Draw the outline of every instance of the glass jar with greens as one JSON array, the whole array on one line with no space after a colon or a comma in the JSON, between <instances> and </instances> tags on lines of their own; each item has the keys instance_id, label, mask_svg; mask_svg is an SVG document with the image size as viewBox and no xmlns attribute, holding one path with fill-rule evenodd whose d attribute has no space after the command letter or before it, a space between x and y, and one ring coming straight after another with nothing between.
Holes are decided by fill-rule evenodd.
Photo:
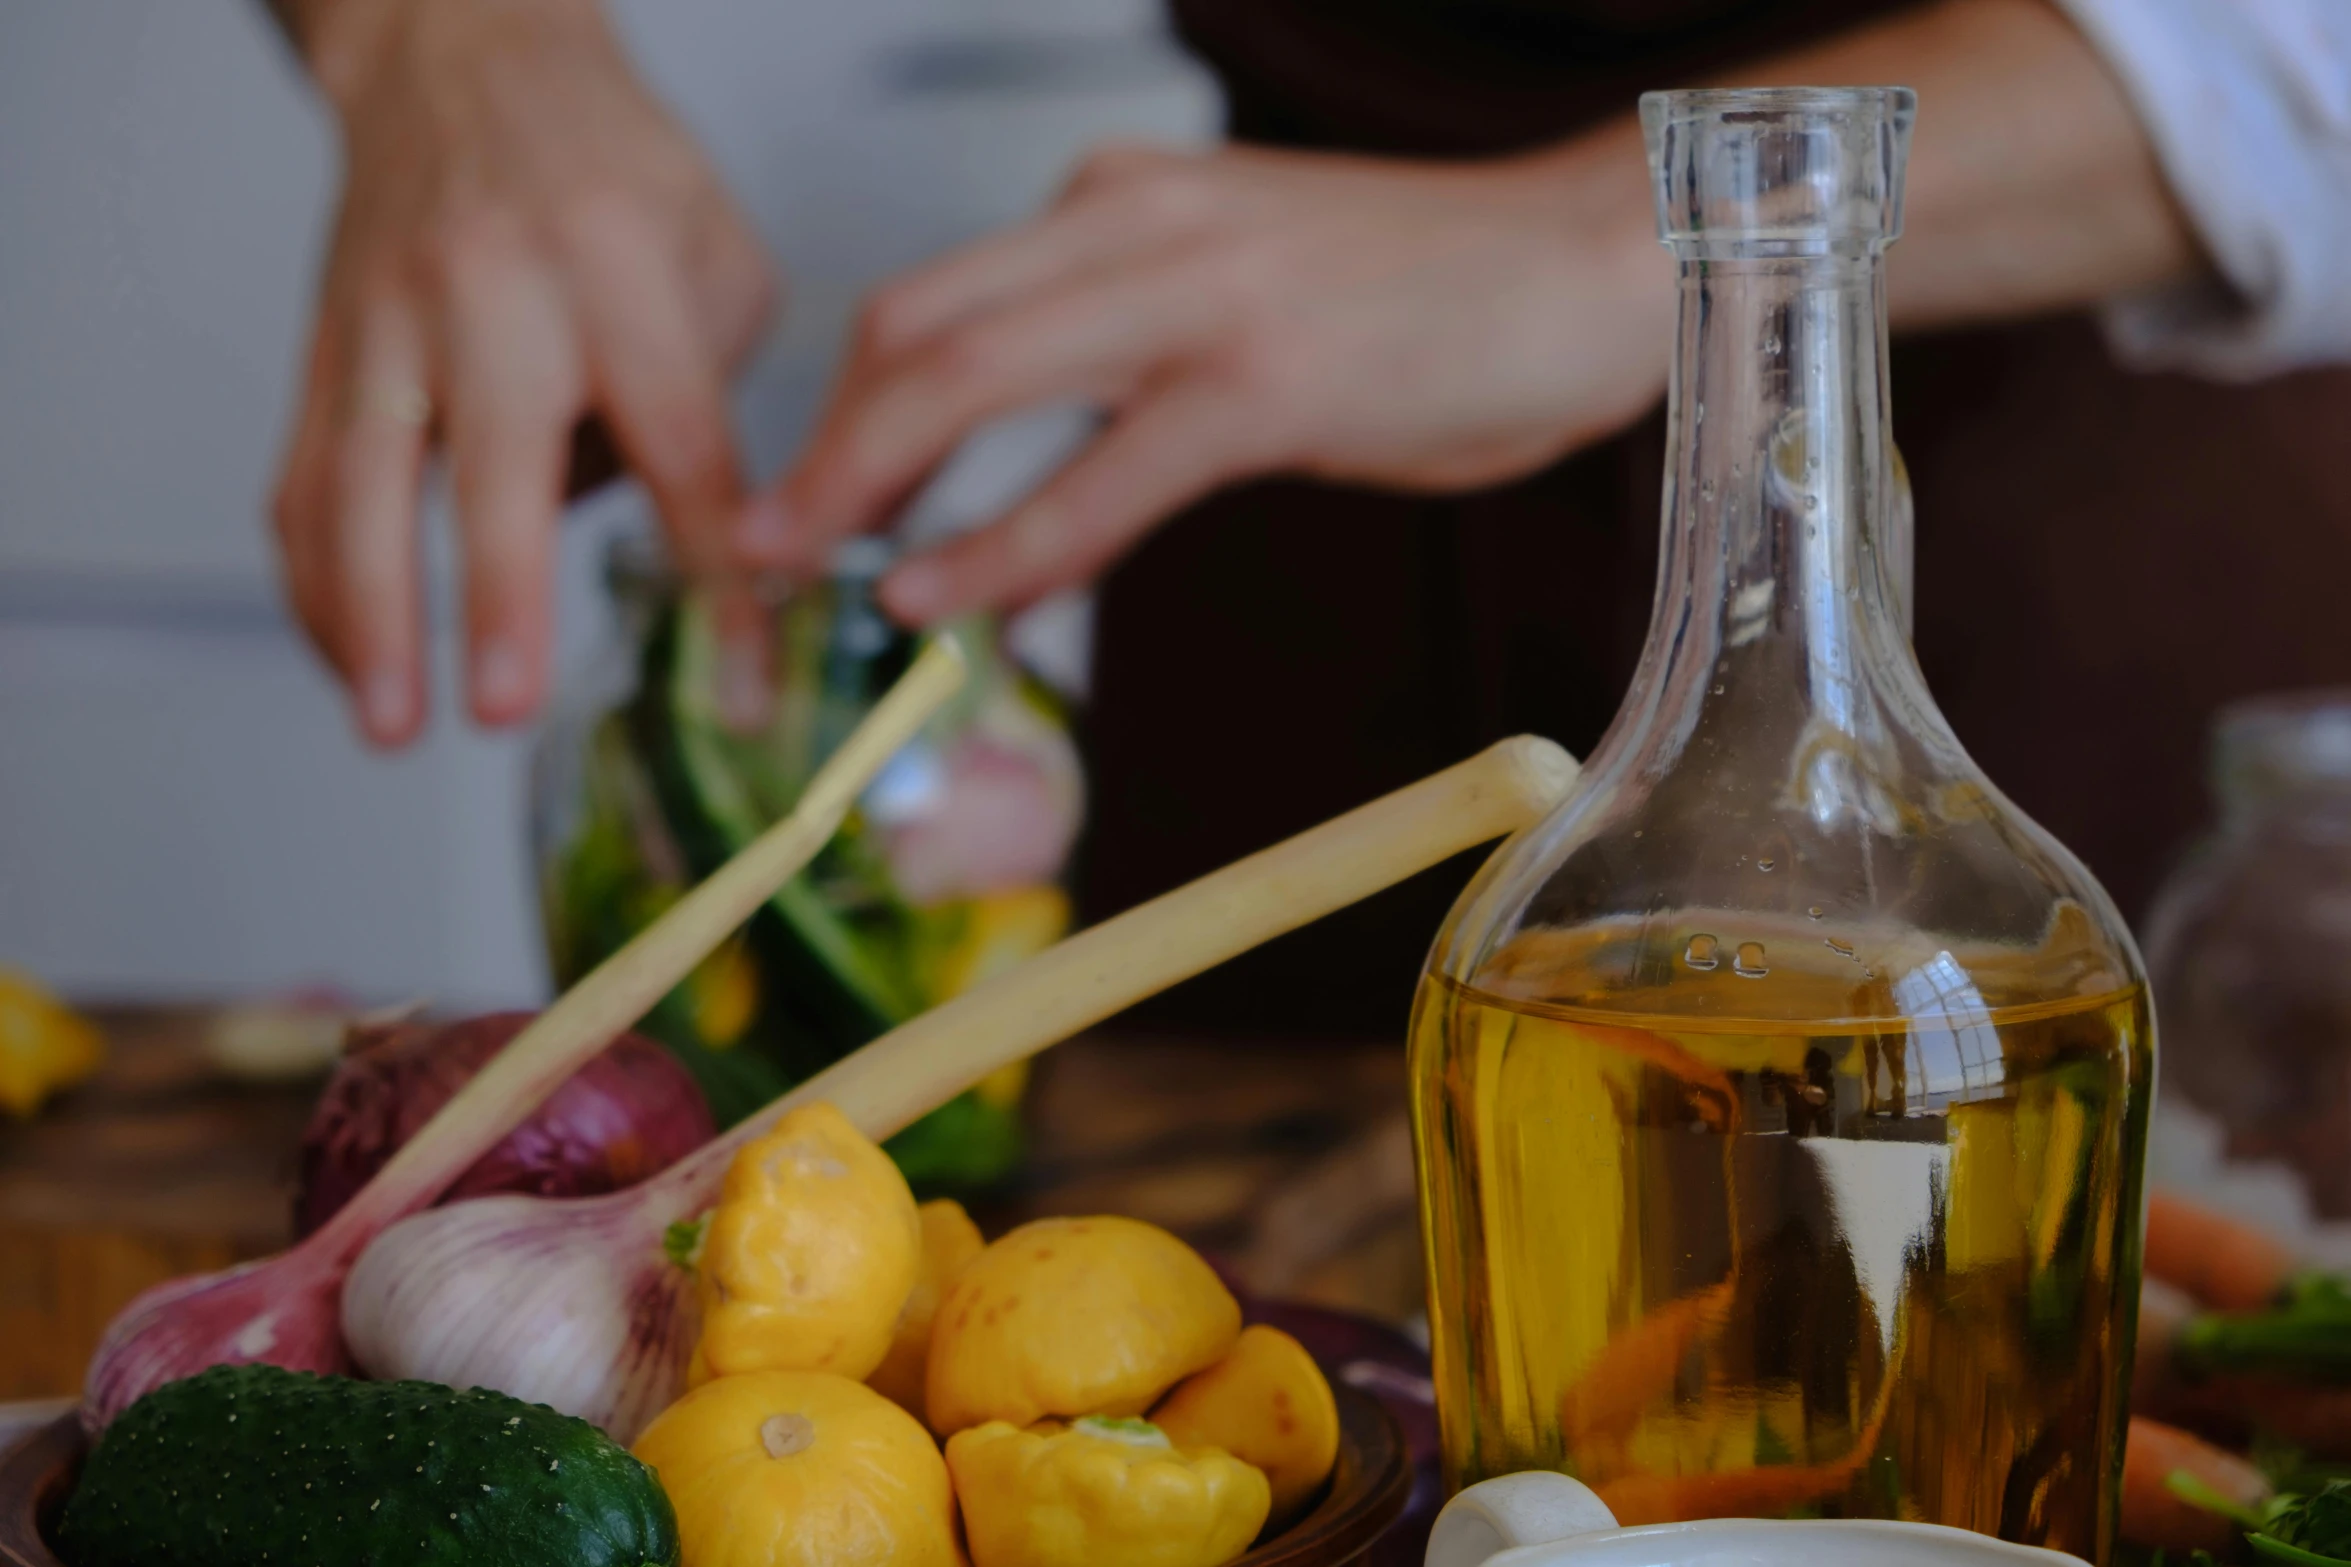
<instances>
[{"instance_id":1,"label":"glass jar with greens","mask_svg":"<svg viewBox=\"0 0 2351 1567\"><path fill-rule=\"evenodd\" d=\"M1070 918L1061 879L1083 812L1081 765L1057 697L1003 654L989 623L959 625L974 675L952 705L876 779L836 838L741 931L659 1004L643 1026L691 1068L721 1126L731 1124L876 1035L1060 938ZM807 779L908 662L915 640L879 613L871 591L891 552L880 540L855 540L822 585L762 599L771 686L753 722L722 709L717 635L709 595L679 579L654 547L632 539L614 547L607 576L619 611L617 643L542 732L533 760L533 840L550 962L557 984L574 982L792 805ZM889 1146L912 1181L929 1189L969 1188L1001 1178L1020 1157L1019 1071L985 1082L894 1138Z\"/></svg>"}]
</instances>

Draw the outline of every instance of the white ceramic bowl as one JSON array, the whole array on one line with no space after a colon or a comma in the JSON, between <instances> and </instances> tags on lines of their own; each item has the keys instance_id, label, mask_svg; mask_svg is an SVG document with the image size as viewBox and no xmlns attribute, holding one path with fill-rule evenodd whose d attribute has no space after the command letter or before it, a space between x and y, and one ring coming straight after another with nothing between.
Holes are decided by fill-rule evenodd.
<instances>
[{"instance_id":1,"label":"white ceramic bowl","mask_svg":"<svg viewBox=\"0 0 2351 1567\"><path fill-rule=\"evenodd\" d=\"M1717 1520L1620 1528L1599 1498L1578 1482L1552 1472L1536 1471L1495 1478L1466 1488L1446 1505L1432 1529L1425 1567L1875 1567L1892 1562L1924 1567L2087 1567L2079 1558L1942 1526L1871 1520L1813 1521Z\"/></svg>"}]
</instances>

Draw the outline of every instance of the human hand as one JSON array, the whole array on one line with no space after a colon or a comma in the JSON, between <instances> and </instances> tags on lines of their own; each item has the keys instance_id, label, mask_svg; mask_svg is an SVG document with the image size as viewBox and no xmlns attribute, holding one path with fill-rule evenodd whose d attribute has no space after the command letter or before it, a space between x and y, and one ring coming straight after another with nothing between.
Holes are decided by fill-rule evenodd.
<instances>
[{"instance_id":1,"label":"human hand","mask_svg":"<svg viewBox=\"0 0 2351 1567\"><path fill-rule=\"evenodd\" d=\"M1095 154L1047 214L892 283L870 299L826 416L804 457L754 508L745 535L768 563L797 575L817 572L839 537L880 525L977 424L1032 404L1088 399L1109 411L1100 435L1004 519L900 565L882 584L883 604L901 620L923 624L972 608L1018 605L1093 575L1180 507L1224 483L1277 470L1423 491L1464 488L1518 476L1637 417L1664 388L1672 310L1638 136L1622 129L1540 159L1455 167L1236 148L1203 155L1126 149Z\"/></svg>"},{"instance_id":2,"label":"human hand","mask_svg":"<svg viewBox=\"0 0 2351 1567\"><path fill-rule=\"evenodd\" d=\"M273 511L289 594L303 626L350 690L364 735L383 746L413 739L426 715L417 504L428 444L446 446L461 541L470 707L482 722L513 722L535 709L548 677L551 557L572 433L583 416L598 416L654 497L680 560L694 573L717 578L737 559L731 538L744 494L724 385L766 330L778 293L765 253L694 145L637 81L593 0L309 0L300 39L343 125L347 177L320 292L304 390ZM731 645L745 646L755 612L742 594Z\"/></svg>"}]
</instances>

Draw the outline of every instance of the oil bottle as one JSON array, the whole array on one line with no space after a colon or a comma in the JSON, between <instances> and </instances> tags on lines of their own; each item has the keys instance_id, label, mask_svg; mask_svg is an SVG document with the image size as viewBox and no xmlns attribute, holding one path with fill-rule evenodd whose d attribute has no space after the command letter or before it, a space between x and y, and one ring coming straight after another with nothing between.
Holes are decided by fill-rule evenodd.
<instances>
[{"instance_id":1,"label":"oil bottle","mask_svg":"<svg viewBox=\"0 0 2351 1567\"><path fill-rule=\"evenodd\" d=\"M1913 95L1879 88L1676 92L1643 99L1662 233L1680 269L1660 577L1648 641L1629 694L1569 800L1483 868L1438 935L1415 1005L1411 1067L1435 1365L1448 1481L1551 1466L1591 1483L1625 1523L1717 1516L1883 1517L1945 1523L2104 1560L2113 1540L2139 1271L2142 1166L2155 1041L2141 963L2125 927L2089 873L1980 774L1936 709L1910 650L1900 600L1909 525L1889 432L1883 254L1898 232Z\"/></svg>"}]
</instances>

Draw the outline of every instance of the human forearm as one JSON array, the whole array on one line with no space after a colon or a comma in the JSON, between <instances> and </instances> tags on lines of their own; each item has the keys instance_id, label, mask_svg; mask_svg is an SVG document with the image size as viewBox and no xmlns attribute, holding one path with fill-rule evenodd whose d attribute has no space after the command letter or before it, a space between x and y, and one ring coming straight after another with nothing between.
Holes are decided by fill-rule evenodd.
<instances>
[{"instance_id":1,"label":"human forearm","mask_svg":"<svg viewBox=\"0 0 2351 1567\"><path fill-rule=\"evenodd\" d=\"M2204 265L2196 239L2167 188L2152 149L2119 84L2081 34L2044 0L1944 0L1816 45L1726 72L1724 85L1906 85L1918 91L1920 108L1907 184L1905 240L1891 252L1889 304L1897 328L1926 327L2078 307L2182 278ZM1595 163L1639 158L1638 132L1628 119L1532 159L1587 184Z\"/></svg>"},{"instance_id":2,"label":"human forearm","mask_svg":"<svg viewBox=\"0 0 2351 1567\"><path fill-rule=\"evenodd\" d=\"M2165 183L2148 138L2115 76L2071 23L2043 0L1949 0L1770 66L1784 80L1802 76L1829 85L1882 81L1914 87L1921 104L1907 191L1907 239L1891 255L1889 304L1897 327L1920 327L2078 307L2182 278L2204 265L2197 241Z\"/></svg>"},{"instance_id":3,"label":"human forearm","mask_svg":"<svg viewBox=\"0 0 2351 1567\"><path fill-rule=\"evenodd\" d=\"M433 50L436 39L476 39L496 31L500 23L538 27L564 25L569 35L602 52L617 52L597 0L260 0L329 102L346 117L372 74L397 50Z\"/></svg>"}]
</instances>

